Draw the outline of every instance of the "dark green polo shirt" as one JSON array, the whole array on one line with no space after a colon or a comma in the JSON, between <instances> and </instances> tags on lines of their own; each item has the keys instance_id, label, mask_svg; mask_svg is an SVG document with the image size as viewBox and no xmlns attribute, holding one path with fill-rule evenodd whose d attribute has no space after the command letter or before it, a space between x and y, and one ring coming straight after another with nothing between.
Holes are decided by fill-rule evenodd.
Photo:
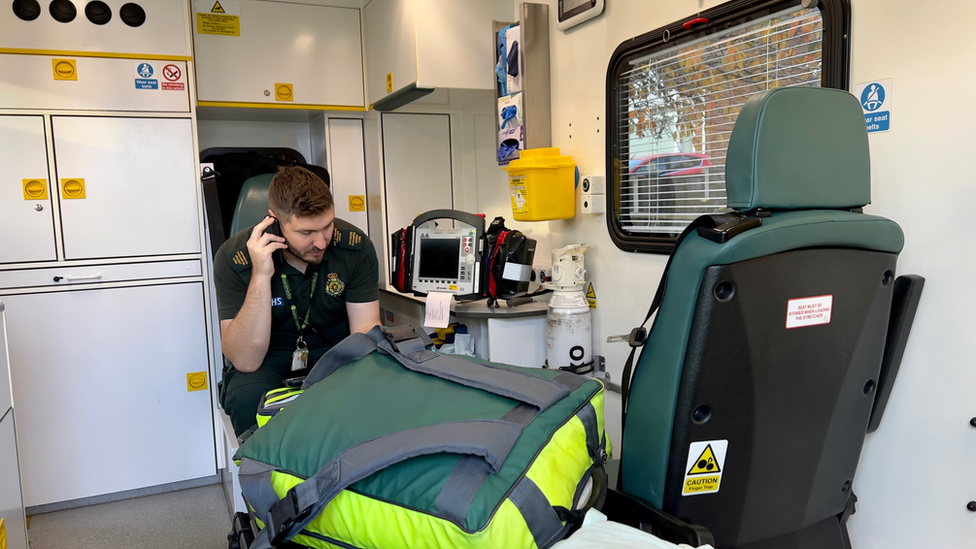
<instances>
[{"instance_id":1,"label":"dark green polo shirt","mask_svg":"<svg viewBox=\"0 0 976 549\"><path fill-rule=\"evenodd\" d=\"M345 303L364 303L378 300L378 264L374 247L366 235L353 225L337 218L332 242L325 251L320 265L309 265L304 274L285 262L277 266L271 281L272 305L272 328L269 349L262 363L262 368L270 367L289 377L292 357L299 334L289 306L295 302L300 321L309 308L309 299L313 274L319 272L309 319L310 328L305 329L303 336L309 350L309 366L313 365L327 350L351 333ZM220 320L234 319L244 303L251 276L251 263L246 243L254 227L249 227L232 236L219 249L214 261L214 274ZM288 299L280 276L282 272L286 274L294 301Z\"/></svg>"}]
</instances>

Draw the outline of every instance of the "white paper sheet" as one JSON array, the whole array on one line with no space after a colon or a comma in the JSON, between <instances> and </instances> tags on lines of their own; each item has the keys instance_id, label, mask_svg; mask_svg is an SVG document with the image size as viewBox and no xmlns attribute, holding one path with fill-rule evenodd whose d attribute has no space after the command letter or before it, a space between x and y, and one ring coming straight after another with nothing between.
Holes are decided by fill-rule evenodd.
<instances>
[{"instance_id":1,"label":"white paper sheet","mask_svg":"<svg viewBox=\"0 0 976 549\"><path fill-rule=\"evenodd\" d=\"M450 320L450 308L453 298L453 292L446 292L432 291L428 293L426 300L424 326L434 328L446 328Z\"/></svg>"}]
</instances>

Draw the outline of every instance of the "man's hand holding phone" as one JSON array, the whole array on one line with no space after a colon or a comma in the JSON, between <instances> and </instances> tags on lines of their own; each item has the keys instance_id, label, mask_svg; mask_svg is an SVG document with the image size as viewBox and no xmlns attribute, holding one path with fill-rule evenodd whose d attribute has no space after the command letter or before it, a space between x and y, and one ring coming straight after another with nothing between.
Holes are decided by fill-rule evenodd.
<instances>
[{"instance_id":1,"label":"man's hand holding phone","mask_svg":"<svg viewBox=\"0 0 976 549\"><path fill-rule=\"evenodd\" d=\"M275 217L267 216L264 220L256 225L253 229L247 245L252 264L253 272L264 277L269 280L274 273L276 260L274 256L288 247L281 235L281 229L279 221Z\"/></svg>"}]
</instances>

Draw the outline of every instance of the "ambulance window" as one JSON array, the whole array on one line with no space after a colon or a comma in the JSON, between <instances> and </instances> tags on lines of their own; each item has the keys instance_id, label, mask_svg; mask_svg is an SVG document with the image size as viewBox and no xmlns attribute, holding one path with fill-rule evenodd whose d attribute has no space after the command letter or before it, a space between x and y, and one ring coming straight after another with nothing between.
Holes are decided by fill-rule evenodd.
<instances>
[{"instance_id":1,"label":"ambulance window","mask_svg":"<svg viewBox=\"0 0 976 549\"><path fill-rule=\"evenodd\" d=\"M791 86L819 86L848 89L850 8L847 0L791 0L774 3L759 0L737 1L725 4L624 42L612 56L608 72L607 167L610 199L606 223L617 247L632 252L669 253L682 230L697 216L727 211L724 176L726 149L739 109L752 95L768 89Z\"/></svg>"}]
</instances>

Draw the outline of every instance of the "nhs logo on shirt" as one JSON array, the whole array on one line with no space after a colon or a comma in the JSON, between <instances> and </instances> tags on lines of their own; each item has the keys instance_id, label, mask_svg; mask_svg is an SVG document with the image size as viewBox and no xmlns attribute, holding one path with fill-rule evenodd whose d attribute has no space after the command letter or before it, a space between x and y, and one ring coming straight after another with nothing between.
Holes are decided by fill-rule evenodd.
<instances>
[{"instance_id":1,"label":"nhs logo on shirt","mask_svg":"<svg viewBox=\"0 0 976 549\"><path fill-rule=\"evenodd\" d=\"M272 297L271 302L271 303L273 307L282 306L284 305L283 298L284 297Z\"/></svg>"}]
</instances>

